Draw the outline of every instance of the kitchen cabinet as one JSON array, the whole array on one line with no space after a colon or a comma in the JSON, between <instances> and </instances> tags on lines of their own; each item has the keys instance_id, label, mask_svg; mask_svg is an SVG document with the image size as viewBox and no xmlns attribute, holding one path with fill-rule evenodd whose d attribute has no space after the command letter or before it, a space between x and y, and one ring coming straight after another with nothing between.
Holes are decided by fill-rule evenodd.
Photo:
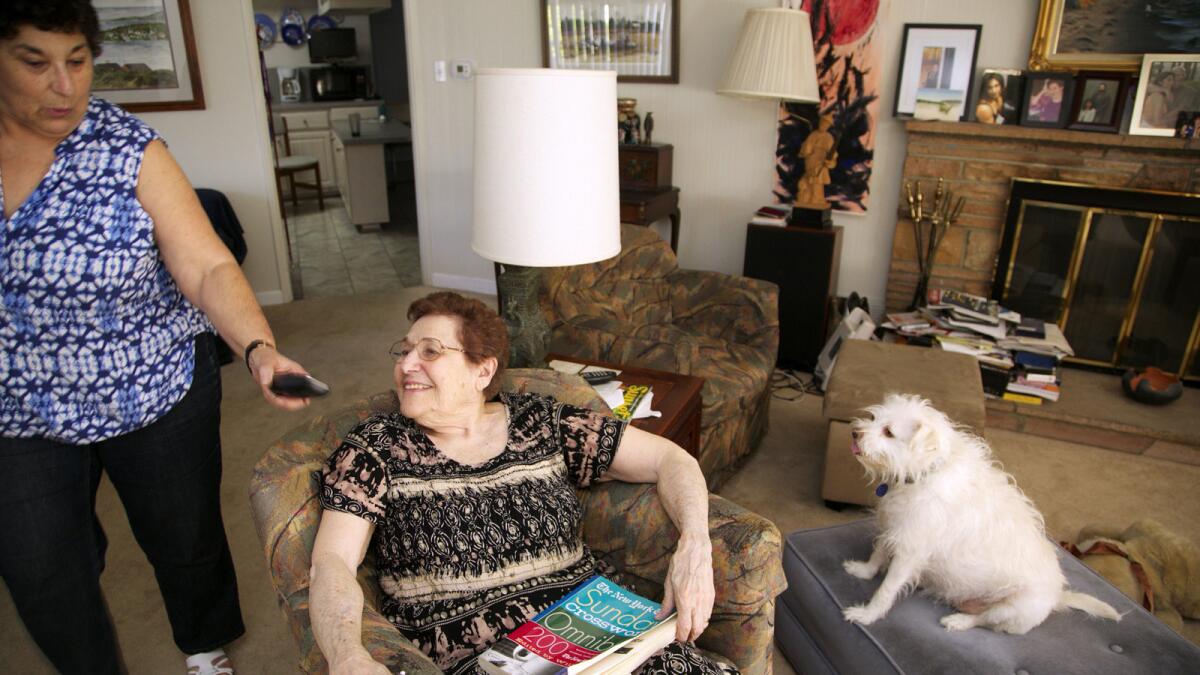
<instances>
[{"instance_id":1,"label":"kitchen cabinet","mask_svg":"<svg viewBox=\"0 0 1200 675\"><path fill-rule=\"evenodd\" d=\"M376 229L382 224L389 222L389 218L386 173L384 169L383 143L344 143L341 137L335 132L332 143L335 163L338 173L338 188L351 223L361 230ZM340 127L348 136L348 126L343 122Z\"/></svg>"},{"instance_id":2,"label":"kitchen cabinet","mask_svg":"<svg viewBox=\"0 0 1200 675\"><path fill-rule=\"evenodd\" d=\"M392 0L318 0L317 4L318 14L325 14L331 11L366 13L388 9L392 7Z\"/></svg>"}]
</instances>

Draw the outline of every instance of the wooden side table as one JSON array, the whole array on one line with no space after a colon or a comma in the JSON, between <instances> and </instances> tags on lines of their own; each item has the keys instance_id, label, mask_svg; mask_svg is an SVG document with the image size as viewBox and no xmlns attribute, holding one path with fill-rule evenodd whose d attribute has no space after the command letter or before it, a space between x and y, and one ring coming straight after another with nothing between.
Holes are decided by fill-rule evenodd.
<instances>
[{"instance_id":1,"label":"wooden side table","mask_svg":"<svg viewBox=\"0 0 1200 675\"><path fill-rule=\"evenodd\" d=\"M651 405L654 410L661 412L661 416L633 420L632 425L642 430L662 436L678 444L694 457L698 458L701 414L701 401L700 392L704 382L703 378L640 367L627 366L596 360L558 354L549 354L546 361L559 360L596 366L621 371L617 378L626 384L643 384L651 386L653 397Z\"/></svg>"},{"instance_id":2,"label":"wooden side table","mask_svg":"<svg viewBox=\"0 0 1200 675\"><path fill-rule=\"evenodd\" d=\"M677 252L681 215L679 207L679 188L671 187L664 190L656 191L628 190L624 189L620 190L620 214L621 222L647 226L660 219L666 217L670 219L671 225L670 245L673 252Z\"/></svg>"}]
</instances>

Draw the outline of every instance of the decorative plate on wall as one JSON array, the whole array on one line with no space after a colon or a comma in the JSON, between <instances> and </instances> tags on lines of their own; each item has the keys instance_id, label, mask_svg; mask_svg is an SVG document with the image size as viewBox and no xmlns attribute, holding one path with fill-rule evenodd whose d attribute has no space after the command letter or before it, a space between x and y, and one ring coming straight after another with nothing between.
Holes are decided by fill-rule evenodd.
<instances>
[{"instance_id":1,"label":"decorative plate on wall","mask_svg":"<svg viewBox=\"0 0 1200 675\"><path fill-rule=\"evenodd\" d=\"M284 42L289 45L295 47L303 45L307 39L307 35L303 26L292 24L282 26L281 32L281 36Z\"/></svg>"},{"instance_id":2,"label":"decorative plate on wall","mask_svg":"<svg viewBox=\"0 0 1200 675\"><path fill-rule=\"evenodd\" d=\"M275 22L268 15L261 13L255 13L256 34L260 50L265 50L273 44L277 36L277 27Z\"/></svg>"},{"instance_id":3,"label":"decorative plate on wall","mask_svg":"<svg viewBox=\"0 0 1200 675\"><path fill-rule=\"evenodd\" d=\"M337 23L332 17L326 14L312 15L307 22L307 27L310 34L317 31L336 27Z\"/></svg>"}]
</instances>

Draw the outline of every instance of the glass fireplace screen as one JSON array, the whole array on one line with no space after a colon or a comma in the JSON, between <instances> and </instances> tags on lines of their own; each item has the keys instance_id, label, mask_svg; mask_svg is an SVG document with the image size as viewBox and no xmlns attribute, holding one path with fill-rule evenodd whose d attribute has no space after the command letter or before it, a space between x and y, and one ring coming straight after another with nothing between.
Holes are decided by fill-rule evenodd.
<instances>
[{"instance_id":1,"label":"glass fireplace screen","mask_svg":"<svg viewBox=\"0 0 1200 675\"><path fill-rule=\"evenodd\" d=\"M1191 379L1200 379L1197 349L1200 338L1200 196L1127 190L1035 181L1014 180L991 296L1019 313L1058 323L1075 352L1074 361L1109 367L1155 366Z\"/></svg>"}]
</instances>

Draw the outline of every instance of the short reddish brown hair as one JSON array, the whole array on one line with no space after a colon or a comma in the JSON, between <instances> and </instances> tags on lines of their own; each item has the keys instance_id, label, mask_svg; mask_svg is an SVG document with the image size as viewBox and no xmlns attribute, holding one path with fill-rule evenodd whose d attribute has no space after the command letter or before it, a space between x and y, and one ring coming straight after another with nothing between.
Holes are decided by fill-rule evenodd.
<instances>
[{"instance_id":1,"label":"short reddish brown hair","mask_svg":"<svg viewBox=\"0 0 1200 675\"><path fill-rule=\"evenodd\" d=\"M496 372L484 393L485 401L494 397L501 387L501 377L507 365L509 348L506 325L499 315L479 300L467 298L457 293L445 291L434 293L413 302L408 309L407 317L414 322L427 315L452 317L459 320L459 338L470 362L476 364L482 363L487 358L495 358L497 362Z\"/></svg>"}]
</instances>

